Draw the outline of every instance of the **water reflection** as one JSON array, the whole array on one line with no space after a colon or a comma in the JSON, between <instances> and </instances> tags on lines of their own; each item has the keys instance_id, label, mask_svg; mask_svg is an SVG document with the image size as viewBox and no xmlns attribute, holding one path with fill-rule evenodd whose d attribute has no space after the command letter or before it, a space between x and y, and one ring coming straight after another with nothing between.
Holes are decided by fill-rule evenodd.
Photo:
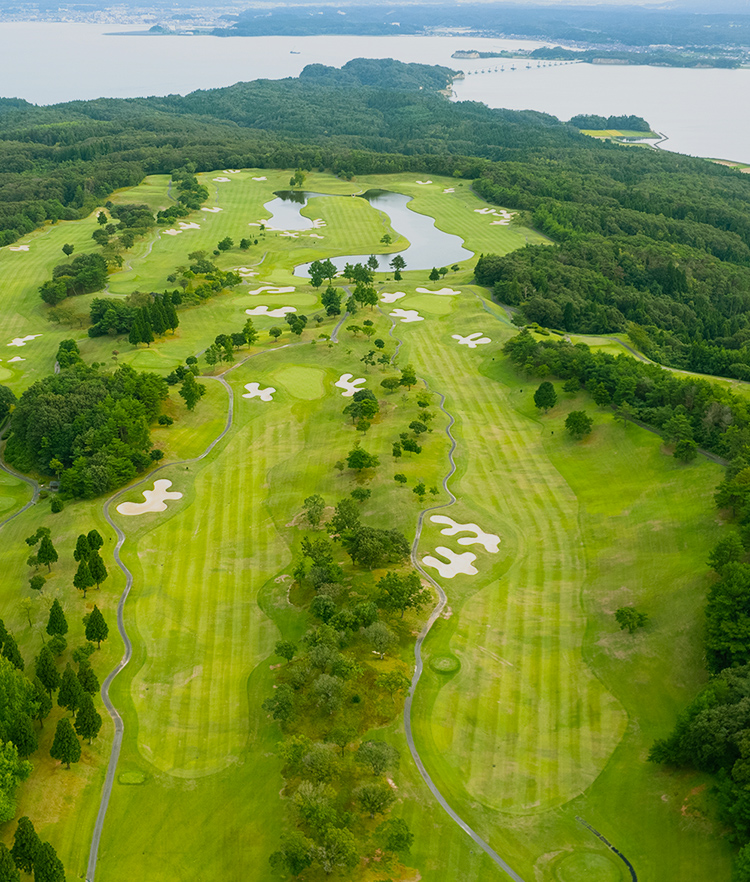
<instances>
[{"instance_id":1,"label":"water reflection","mask_svg":"<svg viewBox=\"0 0 750 882\"><path fill-rule=\"evenodd\" d=\"M409 240L410 245L401 251L382 255L375 255L378 261L378 272L390 272L390 262L397 252L403 257L408 269L421 270L453 264L474 256L472 252L463 247L462 239L456 235L447 233L437 228L433 218L416 212L407 207L412 197L386 190L372 189L357 197L366 199L373 207L387 215L394 230ZM365 263L370 254L353 254L330 258L338 270L343 268L348 263ZM295 266L295 276L308 276L308 263ZM303 195L305 199L303 204L307 204L308 198L324 194L307 193L295 195ZM286 211L290 210L293 203L285 201ZM284 229L309 229L310 227L284 227ZM273 220L268 222L278 226Z\"/></svg>"}]
</instances>

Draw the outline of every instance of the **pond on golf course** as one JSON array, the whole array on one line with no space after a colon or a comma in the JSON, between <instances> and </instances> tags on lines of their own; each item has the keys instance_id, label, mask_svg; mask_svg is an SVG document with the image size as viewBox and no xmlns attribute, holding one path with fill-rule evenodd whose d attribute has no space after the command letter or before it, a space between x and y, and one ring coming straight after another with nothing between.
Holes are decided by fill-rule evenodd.
<instances>
[{"instance_id":1,"label":"pond on golf course","mask_svg":"<svg viewBox=\"0 0 750 882\"><path fill-rule=\"evenodd\" d=\"M336 198L364 198L376 209L388 215L392 228L409 240L410 244L405 250L378 256L378 271L385 272L390 271L389 262L399 252L406 262L406 269L423 270L452 264L473 257L473 252L464 248L462 239L456 235L447 233L437 228L433 218L416 212L407 207L413 197L389 191L373 189L357 196L341 196ZM300 210L307 204L309 199L327 194L302 191L281 191L264 207L273 215L266 222L268 227L289 231L310 230L315 228L314 222L300 214ZM347 263L365 263L370 254L356 254L330 258L336 267L342 270ZM308 276L309 263L296 266L294 274L301 277Z\"/></svg>"}]
</instances>

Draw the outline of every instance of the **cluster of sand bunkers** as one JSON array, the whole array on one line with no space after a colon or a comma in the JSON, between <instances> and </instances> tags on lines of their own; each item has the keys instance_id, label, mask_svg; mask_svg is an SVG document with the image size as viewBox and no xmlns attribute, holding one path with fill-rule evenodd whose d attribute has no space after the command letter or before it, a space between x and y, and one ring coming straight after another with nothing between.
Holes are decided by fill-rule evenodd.
<instances>
[{"instance_id":1,"label":"cluster of sand bunkers","mask_svg":"<svg viewBox=\"0 0 750 882\"><path fill-rule=\"evenodd\" d=\"M473 523L462 524L445 515L433 515L429 518L433 523L446 525L441 531L442 535L454 536L460 533L470 533L474 535L464 536L456 540L457 544L463 546L479 544L490 554L498 554L501 540L498 535L486 532L477 525ZM475 575L479 572L473 564L477 556L471 552L457 553L445 546L436 546L435 551L444 561L431 555L425 555L422 559L422 565L436 569L441 577L451 579L460 574Z\"/></svg>"},{"instance_id":2,"label":"cluster of sand bunkers","mask_svg":"<svg viewBox=\"0 0 750 882\"><path fill-rule=\"evenodd\" d=\"M482 215L497 216L496 220L491 221L491 225L501 225L508 226L517 212L510 212L505 209L499 208L482 208L480 209L474 209L474 212Z\"/></svg>"}]
</instances>

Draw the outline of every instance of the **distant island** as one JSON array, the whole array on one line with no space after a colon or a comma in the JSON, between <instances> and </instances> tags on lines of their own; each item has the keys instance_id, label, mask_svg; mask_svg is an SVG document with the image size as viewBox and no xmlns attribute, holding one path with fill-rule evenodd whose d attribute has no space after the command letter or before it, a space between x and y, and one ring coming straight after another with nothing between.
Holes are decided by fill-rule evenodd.
<instances>
[{"instance_id":1,"label":"distant island","mask_svg":"<svg viewBox=\"0 0 750 882\"><path fill-rule=\"evenodd\" d=\"M493 58L534 60L539 61L571 61L594 64L619 65L637 65L691 68L718 68L735 69L742 66L744 60L736 54L726 54L718 49L705 50L695 49L666 50L658 49L627 50L593 49L575 50L557 47L543 47L529 51L520 50L512 51L503 50L492 52L469 49L455 51L451 57L455 59L488 59Z\"/></svg>"}]
</instances>

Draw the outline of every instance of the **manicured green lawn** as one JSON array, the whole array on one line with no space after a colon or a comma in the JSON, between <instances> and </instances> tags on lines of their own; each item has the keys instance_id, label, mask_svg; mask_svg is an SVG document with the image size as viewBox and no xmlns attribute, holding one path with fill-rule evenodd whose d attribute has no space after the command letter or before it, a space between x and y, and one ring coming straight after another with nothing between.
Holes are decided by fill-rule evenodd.
<instances>
[{"instance_id":1,"label":"manicured green lawn","mask_svg":"<svg viewBox=\"0 0 750 882\"><path fill-rule=\"evenodd\" d=\"M644 762L652 739L665 734L704 680L698 637L708 577L705 556L721 530L710 500L721 469L703 460L684 468L661 451L658 437L632 426L624 429L586 399L565 397L544 417L532 405L534 383L511 372L499 349L515 328L472 282L471 260L432 284L424 271L407 271L399 284L380 273L377 284L407 296L344 322L337 345L326 342L335 321L316 322L320 293L292 274L293 265L327 255L382 252L385 231L402 247L384 216L363 200L332 198L378 186L414 196L410 205L477 252L504 252L545 238L521 225L495 226L465 182L437 178L424 187L405 174L347 181L310 173L304 188L319 194L304 211L327 225L292 239L257 227L275 190L288 188L289 171L246 170L219 184L220 171L201 175L219 212L195 212L187 219L201 226L170 238L161 227L127 253L124 268L109 278L112 295L163 289L191 250L212 251L223 236L258 238L258 245L217 256L221 268L253 267L257 274L235 290L180 312L180 329L145 350L118 338L88 338L84 319L92 296L71 299L69 324L51 324L36 291L71 241L79 253L94 249L95 218L55 225L25 238L29 253L0 252L7 337L43 333L24 348L3 350L1 369L17 393L51 370L59 340L75 337L86 361L127 363L165 375L187 356L202 352L218 334L241 329L247 308L291 305L312 319L301 339L290 335L282 318L254 317L261 338L225 376L234 391L235 425L200 463L177 463L200 455L227 424L228 391L208 375L206 396L191 414L172 386L165 410L176 422L152 435L168 466L158 474L184 495L159 513L116 518L127 536L122 555L135 577L125 616L135 655L111 691L125 722L125 741L100 848L99 880L269 879L267 859L291 818L274 749L281 733L259 706L273 687L274 643L281 636L298 639L303 626L288 597L289 575L302 534L297 522L305 496L320 492L330 506L360 485L373 491L361 507L362 521L414 533L419 508L448 502L440 482L448 470L447 418L433 395L433 420L421 454L392 458L391 443L419 414L413 390L386 394L379 382L396 371L361 364L371 345L345 328L371 319L389 354L401 338L400 367L410 361L455 418L457 472L450 485L459 502L442 513L500 536L499 554L463 545L426 518L419 559L441 547L474 554L477 573L443 580L449 607L424 644L426 663L414 705L414 735L426 766L448 801L526 879L618 881L625 867L578 821L581 816L627 854L643 880L728 879L731 851L707 812L703 777L671 774ZM39 650L50 597L60 595L72 628L64 663L83 638L82 614L96 600L110 625L110 638L94 658L100 680L122 655L113 612L124 582L109 553L114 541L96 500L69 504L56 516L43 501L4 528L0 543L0 616L17 638L28 665ZM19 806L61 853L72 879L83 875L111 738L109 720L81 763L67 773L40 750L32 780L22 788ZM400 718L383 732L402 752L397 807L417 836L402 879L502 879L501 873L436 804L408 756ZM95 526L103 533L110 579L84 602L72 586L74 538ZM61 558L27 621L18 600L28 597L25 536L49 524ZM381 402L381 412L364 438L341 412L348 402L334 384L344 372L363 378ZM156 176L113 200L166 208L168 178ZM569 442L562 427L567 410L583 406L595 415L595 432L581 445ZM650 624L633 638L616 629L613 609L631 602L649 613ZM335 466L357 442L380 457L379 469L361 476ZM26 486L0 475L0 517L29 498ZM242 397L251 382L275 389L271 403ZM393 309L415 309L425 321L390 326ZM433 656L455 656L459 670L440 673L428 665ZM473 350L452 338L480 332L492 341ZM411 490L419 480L439 491L421 505ZM265 284L295 286L292 294L247 294ZM455 298L415 292L445 286L461 291ZM121 497L139 502L154 476ZM403 639L399 657L412 668L412 644ZM274 324L286 329L278 345L266 333ZM384 875L373 867L356 878L376 882ZM27 358L8 366L5 351ZM397 471L407 476L406 488L393 482ZM593 345L622 348L605 338Z\"/></svg>"}]
</instances>

